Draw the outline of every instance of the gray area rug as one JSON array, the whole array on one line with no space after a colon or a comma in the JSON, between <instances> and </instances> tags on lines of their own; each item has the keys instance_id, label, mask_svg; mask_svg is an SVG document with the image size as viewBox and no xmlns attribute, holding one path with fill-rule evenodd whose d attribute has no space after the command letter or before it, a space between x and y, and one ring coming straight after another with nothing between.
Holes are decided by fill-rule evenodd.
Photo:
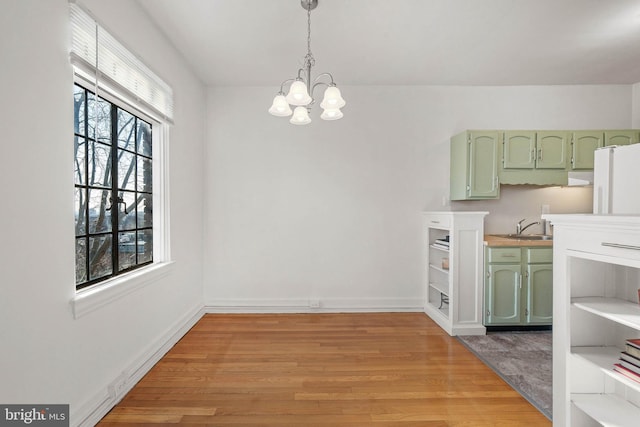
<instances>
[{"instance_id":1,"label":"gray area rug","mask_svg":"<svg viewBox=\"0 0 640 427\"><path fill-rule=\"evenodd\" d=\"M484 336L458 336L457 338L471 351L548 418L552 420L552 335L550 331L541 332L503 332L489 333Z\"/></svg>"}]
</instances>

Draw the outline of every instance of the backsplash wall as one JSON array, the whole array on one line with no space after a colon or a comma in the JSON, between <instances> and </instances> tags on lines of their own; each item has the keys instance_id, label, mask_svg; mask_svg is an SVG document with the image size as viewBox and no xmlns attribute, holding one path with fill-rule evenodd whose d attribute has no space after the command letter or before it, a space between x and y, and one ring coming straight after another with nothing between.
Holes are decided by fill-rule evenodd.
<instances>
[{"instance_id":1,"label":"backsplash wall","mask_svg":"<svg viewBox=\"0 0 640 427\"><path fill-rule=\"evenodd\" d=\"M458 211L486 211L490 212L485 221L485 232L489 234L502 234L515 232L516 223L525 217L525 224L540 220L542 205L548 205L550 213L558 214L581 213L591 213L593 201L593 187L544 187L528 185L502 185L500 198L496 200L460 201L451 201L450 206L442 208ZM542 225L535 225L528 229L526 233L542 233Z\"/></svg>"}]
</instances>

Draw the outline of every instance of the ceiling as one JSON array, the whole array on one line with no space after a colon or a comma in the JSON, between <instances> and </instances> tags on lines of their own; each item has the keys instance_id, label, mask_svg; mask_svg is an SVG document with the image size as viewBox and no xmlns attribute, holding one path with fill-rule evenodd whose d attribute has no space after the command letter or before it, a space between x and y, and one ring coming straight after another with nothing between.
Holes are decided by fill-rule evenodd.
<instances>
[{"instance_id":1,"label":"ceiling","mask_svg":"<svg viewBox=\"0 0 640 427\"><path fill-rule=\"evenodd\" d=\"M640 82L640 0L319 0L319 6L311 12L312 51L316 60L313 76L330 71L338 85L543 85L566 84L630 84ZM295 77L306 53L307 17L298 0L137 0L180 52L205 84L219 86L279 86L284 79Z\"/></svg>"}]
</instances>

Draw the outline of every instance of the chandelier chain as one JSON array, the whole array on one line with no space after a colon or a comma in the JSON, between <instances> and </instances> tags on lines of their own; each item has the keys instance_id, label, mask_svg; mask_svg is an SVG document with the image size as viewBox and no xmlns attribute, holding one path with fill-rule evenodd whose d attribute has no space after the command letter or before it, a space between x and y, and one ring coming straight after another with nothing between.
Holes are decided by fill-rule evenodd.
<instances>
[{"instance_id":1,"label":"chandelier chain","mask_svg":"<svg viewBox=\"0 0 640 427\"><path fill-rule=\"evenodd\" d=\"M311 1L309 1L307 7L307 11L308 23L307 28L308 32L307 43L307 53L304 59L305 61L305 67L309 68L315 65L315 59L311 51Z\"/></svg>"}]
</instances>

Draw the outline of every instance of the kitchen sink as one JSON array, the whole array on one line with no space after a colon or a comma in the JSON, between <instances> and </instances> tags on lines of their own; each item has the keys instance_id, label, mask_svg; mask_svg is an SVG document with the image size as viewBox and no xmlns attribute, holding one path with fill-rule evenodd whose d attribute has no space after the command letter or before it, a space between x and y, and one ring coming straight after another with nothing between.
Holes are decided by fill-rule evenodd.
<instances>
[{"instance_id":1,"label":"kitchen sink","mask_svg":"<svg viewBox=\"0 0 640 427\"><path fill-rule=\"evenodd\" d=\"M519 240L529 240L533 241L548 240L552 240L554 236L548 235L528 235L506 234L497 234L493 236L504 238Z\"/></svg>"}]
</instances>

